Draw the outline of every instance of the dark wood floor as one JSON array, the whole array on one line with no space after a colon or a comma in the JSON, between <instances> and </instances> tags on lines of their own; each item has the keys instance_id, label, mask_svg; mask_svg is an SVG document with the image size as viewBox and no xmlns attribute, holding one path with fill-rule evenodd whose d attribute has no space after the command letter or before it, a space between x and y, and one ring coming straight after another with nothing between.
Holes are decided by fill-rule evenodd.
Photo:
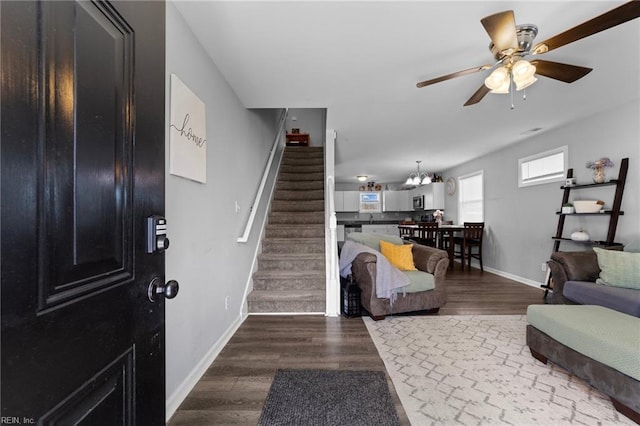
<instances>
[{"instance_id":1,"label":"dark wood floor","mask_svg":"<svg viewBox=\"0 0 640 426\"><path fill-rule=\"evenodd\" d=\"M278 368L344 369L384 370L384 365L362 321L357 318L327 318L323 316L250 316L241 326L169 422L170 426L187 426L233 424L256 425L273 378ZM477 270L461 272L457 263L456 269L447 273L448 303L440 310L439 315L460 315L525 314L528 305L544 303L542 290L512 281L487 272L481 273ZM389 386L403 426L410 424L399 401L393 385L389 379Z\"/></svg>"}]
</instances>

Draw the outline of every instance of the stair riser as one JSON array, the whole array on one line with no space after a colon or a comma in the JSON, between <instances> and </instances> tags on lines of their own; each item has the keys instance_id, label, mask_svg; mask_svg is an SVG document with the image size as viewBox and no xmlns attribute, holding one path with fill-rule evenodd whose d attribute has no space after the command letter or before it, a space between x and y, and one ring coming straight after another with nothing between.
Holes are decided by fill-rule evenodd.
<instances>
[{"instance_id":1,"label":"stair riser","mask_svg":"<svg viewBox=\"0 0 640 426\"><path fill-rule=\"evenodd\" d=\"M296 181L294 182L303 181L317 181L324 182L324 172L316 173L318 172L312 173L292 173L280 172L278 178L279 181Z\"/></svg>"},{"instance_id":2,"label":"stair riser","mask_svg":"<svg viewBox=\"0 0 640 426\"><path fill-rule=\"evenodd\" d=\"M311 278L305 277L293 278L288 277L286 278L253 278L253 286L254 290L280 291L287 290L293 291L296 290L323 290L325 287L325 281L324 277L317 277Z\"/></svg>"},{"instance_id":3,"label":"stair riser","mask_svg":"<svg viewBox=\"0 0 640 426\"><path fill-rule=\"evenodd\" d=\"M249 313L276 313L280 312L284 313L295 312L325 312L326 306L326 302L321 300L315 301L267 301L253 300L249 299Z\"/></svg>"},{"instance_id":4,"label":"stair riser","mask_svg":"<svg viewBox=\"0 0 640 426\"><path fill-rule=\"evenodd\" d=\"M276 259L266 259L262 256L258 256L258 260L259 270L274 271L274 270L295 271L320 271L325 270L324 258L320 256L313 259L303 259L291 258L274 260Z\"/></svg>"},{"instance_id":5,"label":"stair riser","mask_svg":"<svg viewBox=\"0 0 640 426\"><path fill-rule=\"evenodd\" d=\"M324 173L324 164L312 165L302 165L295 163L297 164L286 165L288 164L282 164L280 168L280 173Z\"/></svg>"},{"instance_id":6,"label":"stair riser","mask_svg":"<svg viewBox=\"0 0 640 426\"><path fill-rule=\"evenodd\" d=\"M324 190L324 184L323 180L311 181L283 181L279 180L276 185L276 190Z\"/></svg>"},{"instance_id":7,"label":"stair riser","mask_svg":"<svg viewBox=\"0 0 640 426\"><path fill-rule=\"evenodd\" d=\"M277 190L274 194L274 202L277 200L290 200L294 201L313 200L317 200L324 201L324 190L300 190L296 191L292 190Z\"/></svg>"},{"instance_id":8,"label":"stair riser","mask_svg":"<svg viewBox=\"0 0 640 426\"><path fill-rule=\"evenodd\" d=\"M324 151L321 149L310 149L302 151L303 150L298 150L286 149L284 153L283 158L290 159L324 159Z\"/></svg>"},{"instance_id":9,"label":"stair riser","mask_svg":"<svg viewBox=\"0 0 640 426\"><path fill-rule=\"evenodd\" d=\"M324 238L325 236L324 224L320 225L316 225L300 227L281 225L267 225L265 232L265 238L285 238L289 237L296 238L296 237L303 238Z\"/></svg>"},{"instance_id":10,"label":"stair riser","mask_svg":"<svg viewBox=\"0 0 640 426\"><path fill-rule=\"evenodd\" d=\"M324 212L324 200L298 200L294 201L284 200L273 200L271 208L272 212Z\"/></svg>"},{"instance_id":11,"label":"stair riser","mask_svg":"<svg viewBox=\"0 0 640 426\"><path fill-rule=\"evenodd\" d=\"M269 216L269 224L324 224L324 212L292 212L272 212Z\"/></svg>"},{"instance_id":12,"label":"stair riser","mask_svg":"<svg viewBox=\"0 0 640 426\"><path fill-rule=\"evenodd\" d=\"M316 166L324 168L324 158L291 158L283 157L281 163L281 167L286 166L311 166L315 167Z\"/></svg>"},{"instance_id":13,"label":"stair riser","mask_svg":"<svg viewBox=\"0 0 640 426\"><path fill-rule=\"evenodd\" d=\"M321 239L320 243L293 243L271 242L267 240L264 240L262 245L264 253L293 254L321 254L325 251L324 242Z\"/></svg>"}]
</instances>

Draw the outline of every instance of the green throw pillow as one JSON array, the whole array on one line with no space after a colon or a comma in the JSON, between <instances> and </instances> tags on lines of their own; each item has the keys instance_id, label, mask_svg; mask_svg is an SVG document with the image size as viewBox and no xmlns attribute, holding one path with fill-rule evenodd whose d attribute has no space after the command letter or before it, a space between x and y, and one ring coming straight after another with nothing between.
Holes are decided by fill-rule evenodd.
<instances>
[{"instance_id":1,"label":"green throw pillow","mask_svg":"<svg viewBox=\"0 0 640 426\"><path fill-rule=\"evenodd\" d=\"M638 289L640 290L640 253L634 253L594 248L601 272L599 277L596 282L602 284L619 287Z\"/></svg>"}]
</instances>

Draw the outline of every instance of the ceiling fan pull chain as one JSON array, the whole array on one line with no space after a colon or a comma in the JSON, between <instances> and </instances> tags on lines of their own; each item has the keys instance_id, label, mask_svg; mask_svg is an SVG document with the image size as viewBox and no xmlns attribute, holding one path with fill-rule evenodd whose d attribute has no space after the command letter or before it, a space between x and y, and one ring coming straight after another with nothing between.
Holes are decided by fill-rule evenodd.
<instances>
[{"instance_id":1,"label":"ceiling fan pull chain","mask_svg":"<svg viewBox=\"0 0 640 426\"><path fill-rule=\"evenodd\" d=\"M527 98L526 89L527 88L523 89L523 101L526 101Z\"/></svg>"},{"instance_id":2,"label":"ceiling fan pull chain","mask_svg":"<svg viewBox=\"0 0 640 426\"><path fill-rule=\"evenodd\" d=\"M511 79L510 82L510 89L509 91L511 100L511 104L510 109L512 110L515 108L514 103L514 93L515 89L513 81L513 79Z\"/></svg>"}]
</instances>

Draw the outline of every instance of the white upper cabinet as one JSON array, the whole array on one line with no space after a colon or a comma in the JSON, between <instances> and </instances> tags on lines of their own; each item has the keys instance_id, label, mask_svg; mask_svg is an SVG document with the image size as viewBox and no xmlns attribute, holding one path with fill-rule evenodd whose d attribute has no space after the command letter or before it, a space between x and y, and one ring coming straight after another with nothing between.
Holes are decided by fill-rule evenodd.
<instances>
[{"instance_id":1,"label":"white upper cabinet","mask_svg":"<svg viewBox=\"0 0 640 426\"><path fill-rule=\"evenodd\" d=\"M335 191L334 195L335 205L335 212L357 212L359 209L359 202L358 191Z\"/></svg>"},{"instance_id":2,"label":"white upper cabinet","mask_svg":"<svg viewBox=\"0 0 640 426\"><path fill-rule=\"evenodd\" d=\"M388 212L397 212L412 211L412 199L410 196L409 191L404 190L398 191L393 191L389 190L383 192L383 211Z\"/></svg>"}]
</instances>

